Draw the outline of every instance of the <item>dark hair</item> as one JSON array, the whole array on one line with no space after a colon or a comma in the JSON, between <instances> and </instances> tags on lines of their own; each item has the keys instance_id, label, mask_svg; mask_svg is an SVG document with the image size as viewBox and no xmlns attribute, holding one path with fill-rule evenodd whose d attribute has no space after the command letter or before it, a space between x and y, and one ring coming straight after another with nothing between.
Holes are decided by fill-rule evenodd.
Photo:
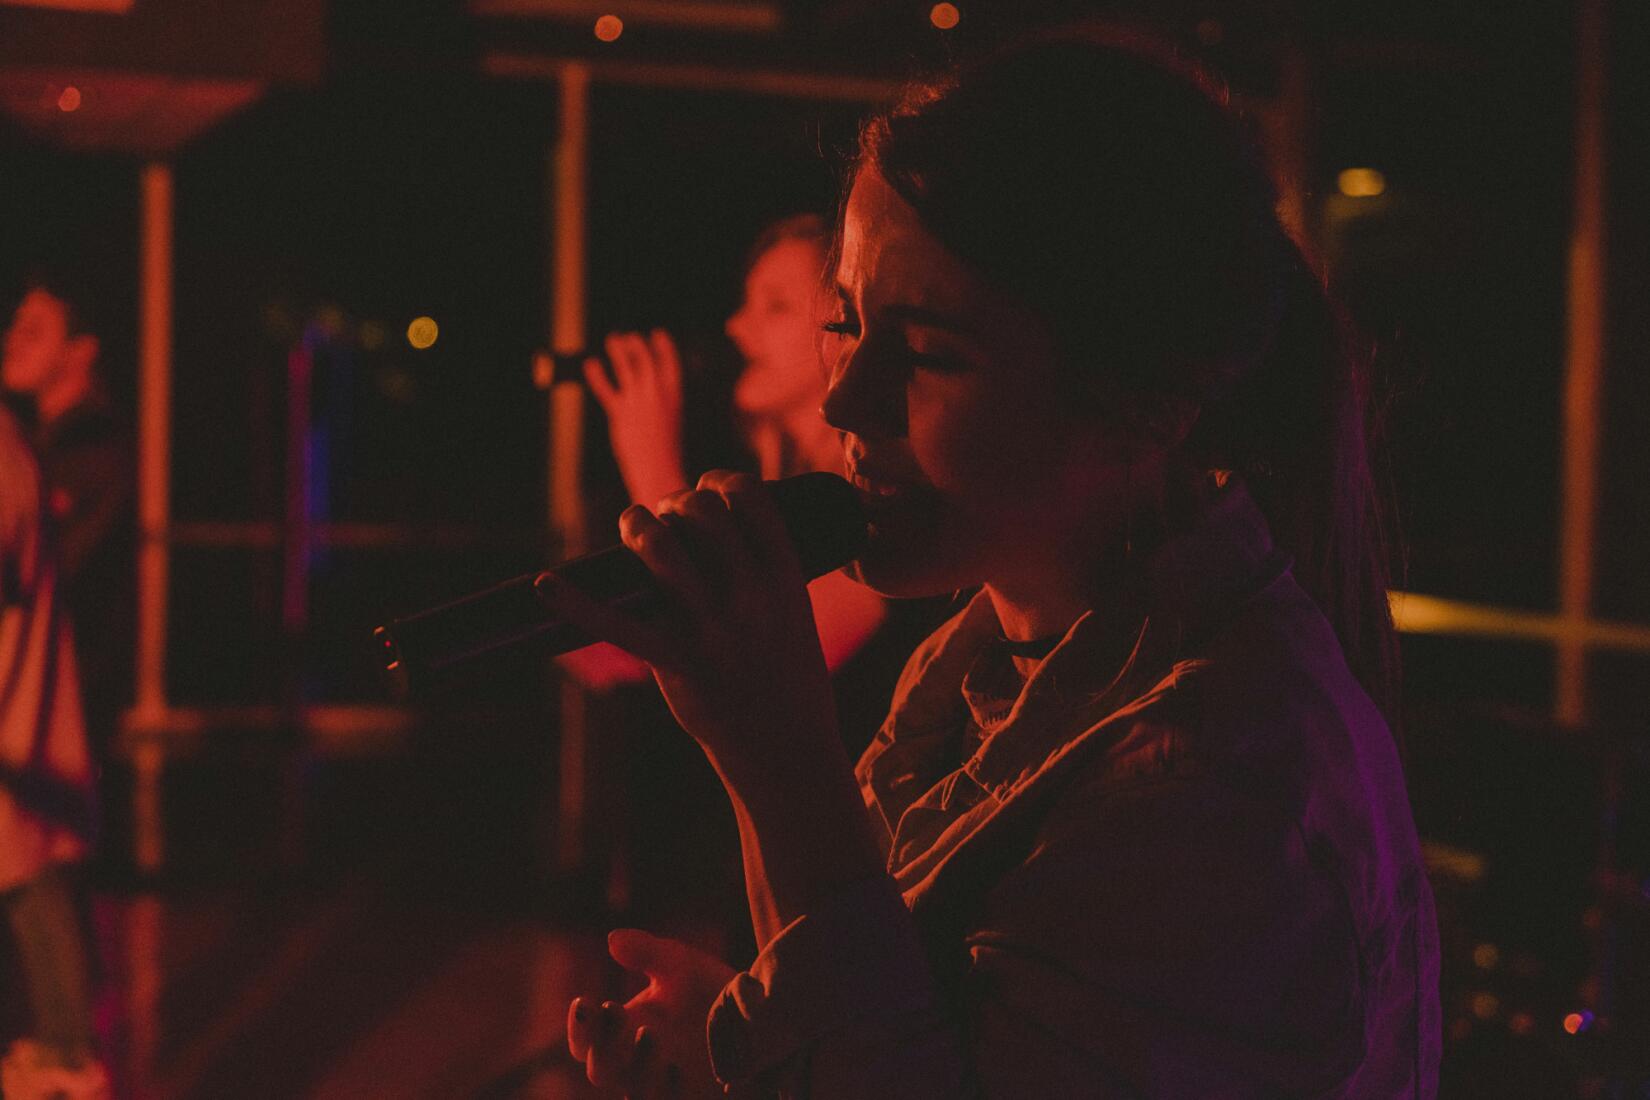
<instances>
[{"instance_id":1,"label":"dark hair","mask_svg":"<svg viewBox=\"0 0 1650 1100\"><path fill-rule=\"evenodd\" d=\"M828 249L831 237L829 226L824 218L814 212L802 212L787 216L766 225L756 237L747 254L746 263L747 272L769 250L784 242L794 240L816 245L823 251Z\"/></svg>"},{"instance_id":2,"label":"dark hair","mask_svg":"<svg viewBox=\"0 0 1650 1100\"><path fill-rule=\"evenodd\" d=\"M70 268L38 265L25 272L22 283L22 296L36 290L45 292L64 304L68 336L97 335L98 315L96 294L88 282Z\"/></svg>"},{"instance_id":3,"label":"dark hair","mask_svg":"<svg viewBox=\"0 0 1650 1100\"><path fill-rule=\"evenodd\" d=\"M1198 408L1197 424L1179 453L1183 464L1242 472L1281 547L1294 556L1296 575L1333 625L1354 672L1396 725L1396 650L1386 592L1388 570L1366 445L1365 364L1320 279L1278 221L1275 189L1255 142L1217 82L1161 44L1132 32L1090 27L1044 34L918 89L862 127L858 164L876 170L952 253L1045 319L1080 388L1103 414L1147 417L1170 401Z\"/></svg>"}]
</instances>

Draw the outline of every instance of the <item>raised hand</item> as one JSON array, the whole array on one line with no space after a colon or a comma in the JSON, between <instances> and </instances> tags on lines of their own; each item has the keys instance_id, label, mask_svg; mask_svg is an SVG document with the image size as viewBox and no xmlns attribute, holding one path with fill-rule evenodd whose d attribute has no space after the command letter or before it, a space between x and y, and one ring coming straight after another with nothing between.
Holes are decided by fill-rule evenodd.
<instances>
[{"instance_id":1,"label":"raised hand","mask_svg":"<svg viewBox=\"0 0 1650 1100\"><path fill-rule=\"evenodd\" d=\"M656 329L645 337L638 333L615 333L607 335L604 345L613 370L611 378L600 359L587 359L583 369L590 391L607 417L612 448L628 491L635 502L649 506L688 486L682 450L682 403L680 358L670 335Z\"/></svg>"}]
</instances>

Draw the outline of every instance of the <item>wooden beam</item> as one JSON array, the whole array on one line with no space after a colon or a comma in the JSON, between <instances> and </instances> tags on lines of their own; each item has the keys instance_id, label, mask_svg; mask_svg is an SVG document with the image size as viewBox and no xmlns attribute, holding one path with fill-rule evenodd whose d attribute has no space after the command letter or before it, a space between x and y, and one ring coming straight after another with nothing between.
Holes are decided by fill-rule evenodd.
<instances>
[{"instance_id":1,"label":"wooden beam","mask_svg":"<svg viewBox=\"0 0 1650 1100\"><path fill-rule=\"evenodd\" d=\"M1590 615L1593 592L1600 446L1600 401L1604 374L1606 317L1606 0L1581 0L1578 7L1577 64L1578 75L1574 148L1574 211L1568 259L1568 305L1567 356L1563 398L1559 613L1570 624L1582 624ZM1555 717L1563 725L1581 725L1587 718L1587 645L1572 633L1558 644L1555 677Z\"/></svg>"},{"instance_id":2,"label":"wooden beam","mask_svg":"<svg viewBox=\"0 0 1650 1100\"><path fill-rule=\"evenodd\" d=\"M169 553L172 315L173 178L170 164L155 162L143 166L140 177L141 239L139 373L137 605L134 718L141 725L166 711L166 662L169 592ZM159 870L164 854L160 782L165 752L158 741L145 741L134 749L133 837L135 865L144 873Z\"/></svg>"},{"instance_id":3,"label":"wooden beam","mask_svg":"<svg viewBox=\"0 0 1650 1100\"><path fill-rule=\"evenodd\" d=\"M486 75L504 78L557 82L566 66L579 66L592 81L609 84L715 92L733 91L756 95L835 101L878 103L895 98L904 86L902 82L878 78L764 68L734 68L708 64L630 61L583 61L544 55L495 51L482 55L479 68Z\"/></svg>"},{"instance_id":4,"label":"wooden beam","mask_svg":"<svg viewBox=\"0 0 1650 1100\"><path fill-rule=\"evenodd\" d=\"M559 86L559 131L551 162L551 348L558 353L574 354L585 346L587 189L588 181L589 68L577 62L564 65L556 72ZM587 539L581 484L583 440L584 391L576 382L559 382L550 387L547 456L548 511L556 556L567 557L583 553ZM564 677L559 684L559 754L557 816L553 841L556 870L570 872L582 865L586 854L588 755L587 695L576 682Z\"/></svg>"}]
</instances>

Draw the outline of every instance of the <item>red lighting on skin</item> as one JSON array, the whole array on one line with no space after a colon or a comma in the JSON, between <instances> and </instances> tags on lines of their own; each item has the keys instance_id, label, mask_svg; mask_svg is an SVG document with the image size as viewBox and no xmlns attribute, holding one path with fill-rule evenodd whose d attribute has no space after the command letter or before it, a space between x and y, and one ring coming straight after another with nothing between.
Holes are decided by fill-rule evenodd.
<instances>
[{"instance_id":1,"label":"red lighting on skin","mask_svg":"<svg viewBox=\"0 0 1650 1100\"><path fill-rule=\"evenodd\" d=\"M595 36L602 42L614 42L623 34L623 21L615 15L604 15L597 19L594 29Z\"/></svg>"},{"instance_id":2,"label":"red lighting on skin","mask_svg":"<svg viewBox=\"0 0 1650 1100\"><path fill-rule=\"evenodd\" d=\"M960 10L952 3L940 3L933 6L930 13L930 20L933 26L942 30L948 30L957 26L960 20Z\"/></svg>"},{"instance_id":3,"label":"red lighting on skin","mask_svg":"<svg viewBox=\"0 0 1650 1100\"><path fill-rule=\"evenodd\" d=\"M71 85L64 88L57 98L56 102L59 110L65 113L71 113L79 109L82 103L82 94L77 87Z\"/></svg>"}]
</instances>

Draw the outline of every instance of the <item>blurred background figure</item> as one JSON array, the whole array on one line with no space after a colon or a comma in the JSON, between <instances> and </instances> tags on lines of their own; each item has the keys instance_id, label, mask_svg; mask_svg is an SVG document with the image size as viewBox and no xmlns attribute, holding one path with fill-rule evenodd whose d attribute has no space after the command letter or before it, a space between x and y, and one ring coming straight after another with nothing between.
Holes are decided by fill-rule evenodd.
<instances>
[{"instance_id":1,"label":"blurred background figure","mask_svg":"<svg viewBox=\"0 0 1650 1100\"><path fill-rule=\"evenodd\" d=\"M818 471L844 473L840 436L821 417L830 336L821 329L831 311L831 292L825 281L828 229L817 214L801 212L763 228L749 251L741 301L724 325L741 361L731 392L732 416L752 468L767 480ZM683 357L670 333L657 328L649 333L614 332L604 342L605 359L590 357L583 366L589 389L605 416L613 453L630 502L648 507L695 484L684 440ZM704 794L715 790L702 760L680 751L679 739L654 739L643 732L669 722L656 697L639 695L615 707L606 723L624 730L628 775L608 778L608 831L617 845L608 893L610 903L624 909L640 879L650 882L682 858L655 859L663 848L653 829L678 836L701 824L708 798L696 804L685 790L701 786L682 778L703 773ZM856 754L871 739L888 704L898 672L917 641L939 620L939 608L932 600L892 604L838 572L811 581L809 592L849 751ZM652 683L646 665L605 643L568 655L562 666L587 687L606 692L627 684ZM730 826L708 831L716 872L735 878L736 843Z\"/></svg>"},{"instance_id":2,"label":"blurred background figure","mask_svg":"<svg viewBox=\"0 0 1650 1100\"><path fill-rule=\"evenodd\" d=\"M815 214L798 214L768 226L751 249L742 302L724 326L743 363L733 391L734 414L760 476L770 479L817 471L843 473L841 443L818 411L825 392L821 326L829 313L823 278L827 242L824 221ZM604 344L608 362L593 357L585 363L585 379L606 417L615 459L632 503L650 507L671 494L694 487L685 456L681 357L670 333L656 329L648 335L626 332L609 334ZM840 670L868 641L888 615L883 600L835 572L813 582L809 590L829 667ZM595 686L644 679L645 667L605 645L570 663L576 674Z\"/></svg>"},{"instance_id":3,"label":"blurred background figure","mask_svg":"<svg viewBox=\"0 0 1650 1100\"><path fill-rule=\"evenodd\" d=\"M71 632L57 586L57 569L43 508L45 494L40 474L19 423L0 407L0 891L21 979L0 985L7 1037L15 1037L0 1068L0 1094L10 1097L93 1097L107 1095L107 1076L94 1053L93 963L81 915L82 888L74 870L90 849L95 823L92 764L85 737Z\"/></svg>"},{"instance_id":4,"label":"blurred background figure","mask_svg":"<svg viewBox=\"0 0 1650 1100\"><path fill-rule=\"evenodd\" d=\"M115 733L120 711L130 699L132 572L132 510L134 471L130 431L112 396L105 372L106 352L98 334L93 294L70 273L43 269L27 275L23 294L5 332L0 384L20 401L24 414L32 419L32 442L44 480L46 500L56 540L59 577L64 601L74 625L88 732L102 755Z\"/></svg>"}]
</instances>

